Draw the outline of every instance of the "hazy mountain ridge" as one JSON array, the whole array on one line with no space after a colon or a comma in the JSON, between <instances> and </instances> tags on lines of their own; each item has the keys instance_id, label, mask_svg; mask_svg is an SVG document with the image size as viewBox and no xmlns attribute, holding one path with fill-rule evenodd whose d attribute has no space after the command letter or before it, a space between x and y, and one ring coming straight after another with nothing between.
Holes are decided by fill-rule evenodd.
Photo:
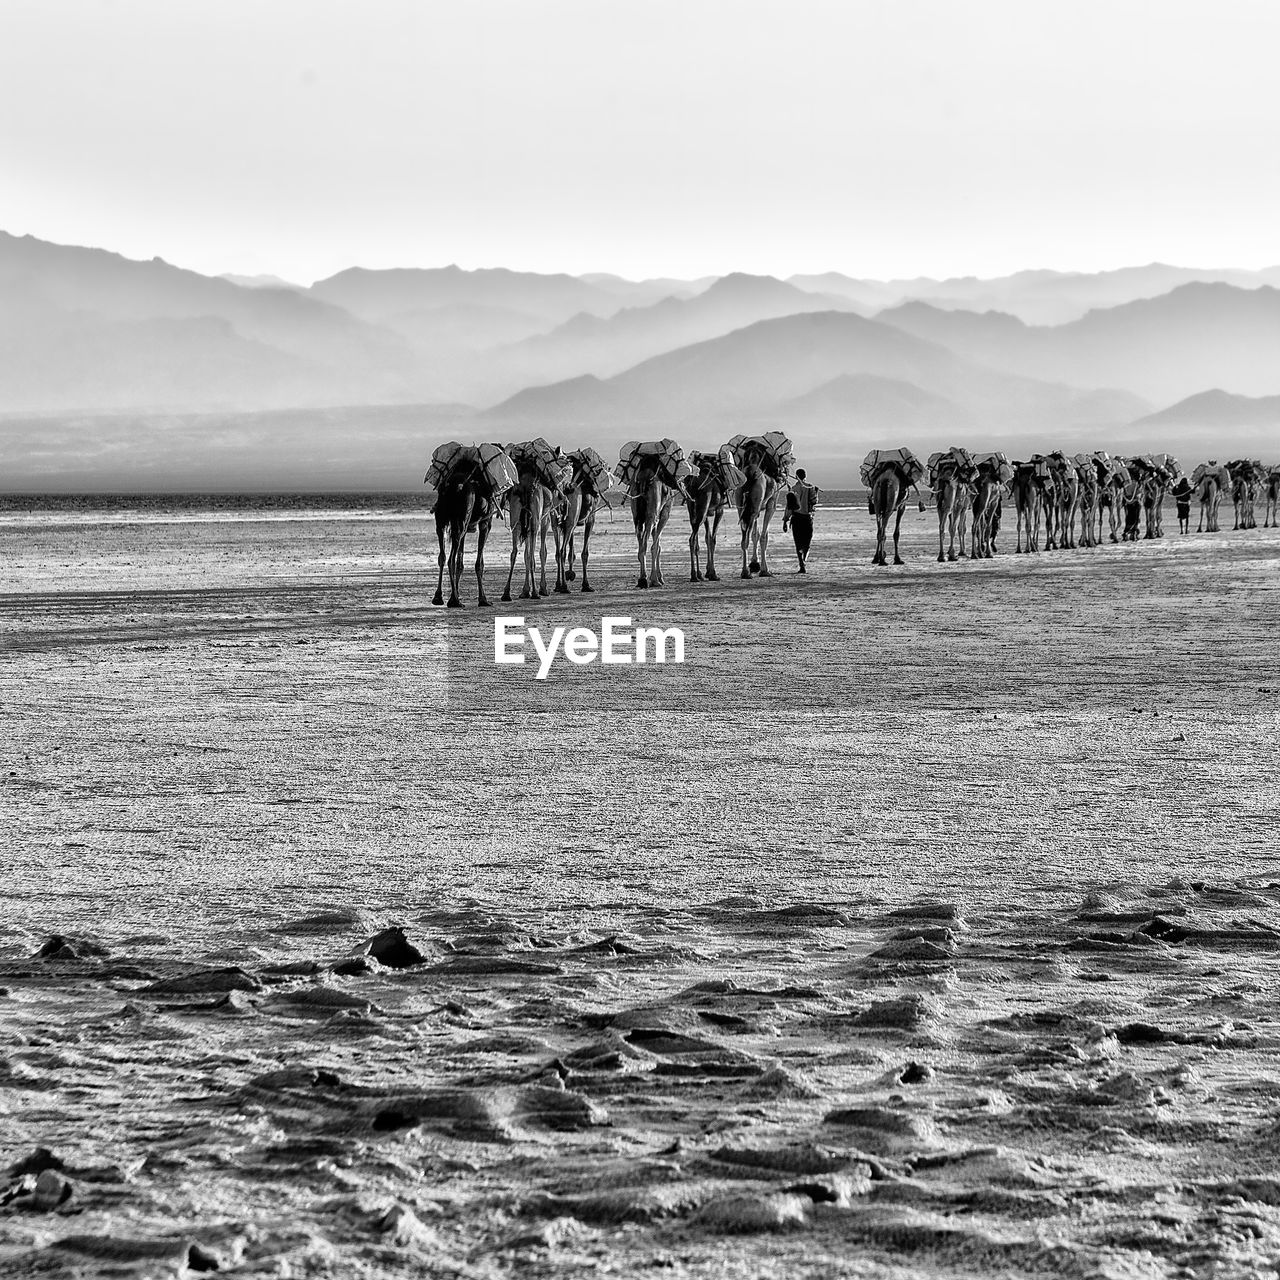
<instances>
[{"instance_id":1,"label":"hazy mountain ridge","mask_svg":"<svg viewBox=\"0 0 1280 1280\"><path fill-rule=\"evenodd\" d=\"M784 406L845 375L868 375L895 381L955 403L992 424L1024 425L1028 419L1046 427L1067 422L1128 421L1151 407L1124 391L1084 392L1003 373L962 357L938 344L856 314L830 311L807 313L761 321L726 335L652 358L612 378L588 383L580 379L527 390L486 412L487 419L522 423L579 420L592 414L638 425L677 427L687 422L771 413L785 424L793 410Z\"/></svg>"},{"instance_id":2,"label":"hazy mountain ridge","mask_svg":"<svg viewBox=\"0 0 1280 1280\"><path fill-rule=\"evenodd\" d=\"M172 266L158 259L140 263L103 250L61 246L0 233L0 329L8 347L0 356L0 411L74 407L257 407L364 399L376 402L422 398L414 352L401 336L357 319L344 310L290 288L246 287Z\"/></svg>"},{"instance_id":3,"label":"hazy mountain ridge","mask_svg":"<svg viewBox=\"0 0 1280 1280\"><path fill-rule=\"evenodd\" d=\"M828 309L855 310L853 302L804 291L771 277L731 273L690 298L667 297L645 306L626 307L605 318L582 312L552 331L491 353L496 366L522 381L554 381L586 374L607 378L656 355L723 335L763 319Z\"/></svg>"},{"instance_id":4,"label":"hazy mountain ridge","mask_svg":"<svg viewBox=\"0 0 1280 1280\"><path fill-rule=\"evenodd\" d=\"M1253 397L1237 395L1215 388L1191 396L1175 404L1139 419L1138 424L1191 426L1196 427L1270 427L1276 430L1275 444L1280 448L1280 395Z\"/></svg>"},{"instance_id":5,"label":"hazy mountain ridge","mask_svg":"<svg viewBox=\"0 0 1280 1280\"><path fill-rule=\"evenodd\" d=\"M1157 404L1176 401L1210 387L1225 387L1238 394L1261 395L1280 392L1280 290L1264 285L1249 290L1223 283L1194 283L1180 285L1167 294L1091 311L1078 320L1060 326L1031 326L1002 313L944 310L916 301L881 313L877 318L920 337L939 342L973 359L1022 376L1062 381L1078 387L1120 386Z\"/></svg>"},{"instance_id":6,"label":"hazy mountain ridge","mask_svg":"<svg viewBox=\"0 0 1280 1280\"><path fill-rule=\"evenodd\" d=\"M1093 309L1106 308L1161 295L1187 283L1224 283L1251 289L1265 285L1280 286L1280 265L1258 270L1181 268L1153 262L1148 265L1094 273L1077 273L1046 270L1028 270L997 278L958 277L942 280L926 277L886 281L860 280L837 273L790 277L791 284L846 296L875 311L896 307L911 301L925 302L941 310L1002 311L1033 325L1059 325L1078 319Z\"/></svg>"},{"instance_id":7,"label":"hazy mountain ridge","mask_svg":"<svg viewBox=\"0 0 1280 1280\"><path fill-rule=\"evenodd\" d=\"M401 406L423 415L425 448L444 429L459 438L507 438L534 432L615 450L620 434L670 433L707 446L743 428L781 426L813 457L845 460L867 447L900 441L927 448L959 434L979 448L1015 442L1157 448L1163 440L1224 450L1223 431L1253 453L1268 451L1276 431L1269 401L1280 401L1280 291L1248 272L1201 273L1156 265L1090 277L1034 270L996 281L857 281L836 272L785 281L742 273L692 282L448 268L342 272L308 289L260 278L207 277L168 264L0 234L0 416L0 450L9 476L26 465L40 430L55 449L60 424L75 420L81 441L93 416L147 459L149 431L178 413L194 440L202 413L216 412L226 442L237 414L255 423L244 439L246 476L269 450L261 410L305 410L318 425L315 449L349 459L364 456L340 431L362 431L359 406ZM1115 296L1180 280L1167 292L1089 311L1065 324L1043 325L999 309L972 311L951 303L984 290L1022 301L1034 295ZM885 300L905 289L947 295L945 307L917 299L885 308ZM119 423L128 416L149 429L126 433ZM1230 275L1230 280L1184 280L1187 275ZM369 467L383 443L369 437ZM13 414L27 415L18 444Z\"/></svg>"}]
</instances>

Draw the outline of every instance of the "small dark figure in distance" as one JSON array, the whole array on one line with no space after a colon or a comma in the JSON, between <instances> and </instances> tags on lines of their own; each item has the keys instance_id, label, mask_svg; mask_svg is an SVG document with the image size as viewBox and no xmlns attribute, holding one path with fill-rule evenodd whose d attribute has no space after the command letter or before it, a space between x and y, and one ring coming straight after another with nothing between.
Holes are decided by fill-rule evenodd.
<instances>
[{"instance_id":1,"label":"small dark figure in distance","mask_svg":"<svg viewBox=\"0 0 1280 1280\"><path fill-rule=\"evenodd\" d=\"M813 535L813 513L817 505L818 488L807 483L805 470L801 468L796 471L797 480L788 492L782 526L785 534L789 525L793 535L799 567L798 572L802 574L807 572L806 566Z\"/></svg>"},{"instance_id":2,"label":"small dark figure in distance","mask_svg":"<svg viewBox=\"0 0 1280 1280\"><path fill-rule=\"evenodd\" d=\"M1193 490L1189 479L1184 474L1172 490L1172 494L1175 499L1180 532L1186 535L1189 531L1189 520Z\"/></svg>"}]
</instances>

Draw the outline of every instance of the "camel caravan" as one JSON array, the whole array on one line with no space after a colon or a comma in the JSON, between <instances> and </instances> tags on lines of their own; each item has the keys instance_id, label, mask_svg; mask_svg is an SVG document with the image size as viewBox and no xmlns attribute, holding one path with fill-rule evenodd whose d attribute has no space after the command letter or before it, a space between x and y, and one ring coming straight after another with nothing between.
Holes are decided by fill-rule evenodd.
<instances>
[{"instance_id":1,"label":"camel caravan","mask_svg":"<svg viewBox=\"0 0 1280 1280\"><path fill-rule=\"evenodd\" d=\"M435 450L424 483L437 494L434 512L439 548L439 576L433 604L460 608L466 537L477 534L475 568L479 605L488 606L484 585L484 553L495 518L506 521L511 535L509 569L502 600L511 601L518 561L522 565L521 600L568 592L581 562L581 592L594 591L589 579L590 542L598 512L618 493L630 506L637 547L638 589L662 587L662 538L674 510L682 503L689 519L690 582L717 581L716 553L721 525L730 507L737 514L742 579L772 576L768 556L771 523L780 500L795 480L792 444L782 432L736 436L714 452L684 451L675 440L628 441L612 468L589 446L566 453L541 438L507 445L447 443ZM871 450L859 470L876 527L874 565L886 565L890 537L895 565L903 565L898 545L902 518L913 492L923 513L932 497L938 518L938 562L993 557L1006 497L1016 515L1015 554L1047 551L1163 537L1162 510L1167 496L1176 498L1181 532L1187 533L1192 499L1200 501L1200 532L1217 532L1221 498L1229 494L1235 510L1235 529L1256 528L1255 504L1265 502L1264 527L1277 527L1280 463L1268 468L1256 459L1201 463L1188 477L1171 454L1111 457L1104 451L1068 455L1060 450L1012 462L1000 451L976 453L958 446L932 454L924 464L907 448ZM548 587L548 556L554 556L554 586Z\"/></svg>"}]
</instances>

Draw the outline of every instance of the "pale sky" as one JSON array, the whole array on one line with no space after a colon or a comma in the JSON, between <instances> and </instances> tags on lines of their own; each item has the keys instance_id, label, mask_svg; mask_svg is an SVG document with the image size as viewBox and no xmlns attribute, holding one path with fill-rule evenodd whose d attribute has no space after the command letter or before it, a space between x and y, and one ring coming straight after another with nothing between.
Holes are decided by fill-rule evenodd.
<instances>
[{"instance_id":1,"label":"pale sky","mask_svg":"<svg viewBox=\"0 0 1280 1280\"><path fill-rule=\"evenodd\" d=\"M1190 266L1262 267L1280 262L1280 2L1272 0L317 0L0 0L0 229L177 263L204 272L274 273L305 284L348 266L504 266L535 271L613 271L629 276L842 271L855 276L1001 274L1027 267L1094 270L1159 260Z\"/></svg>"}]
</instances>

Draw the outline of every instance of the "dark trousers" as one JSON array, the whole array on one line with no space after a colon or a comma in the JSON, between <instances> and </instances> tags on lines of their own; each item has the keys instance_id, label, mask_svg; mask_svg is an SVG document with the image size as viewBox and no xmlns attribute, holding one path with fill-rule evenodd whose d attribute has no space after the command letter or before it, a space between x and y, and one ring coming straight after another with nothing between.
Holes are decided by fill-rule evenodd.
<instances>
[{"instance_id":1,"label":"dark trousers","mask_svg":"<svg viewBox=\"0 0 1280 1280\"><path fill-rule=\"evenodd\" d=\"M813 534L813 519L811 515L793 514L790 518L791 528L798 556L802 558L806 556L810 548Z\"/></svg>"}]
</instances>

